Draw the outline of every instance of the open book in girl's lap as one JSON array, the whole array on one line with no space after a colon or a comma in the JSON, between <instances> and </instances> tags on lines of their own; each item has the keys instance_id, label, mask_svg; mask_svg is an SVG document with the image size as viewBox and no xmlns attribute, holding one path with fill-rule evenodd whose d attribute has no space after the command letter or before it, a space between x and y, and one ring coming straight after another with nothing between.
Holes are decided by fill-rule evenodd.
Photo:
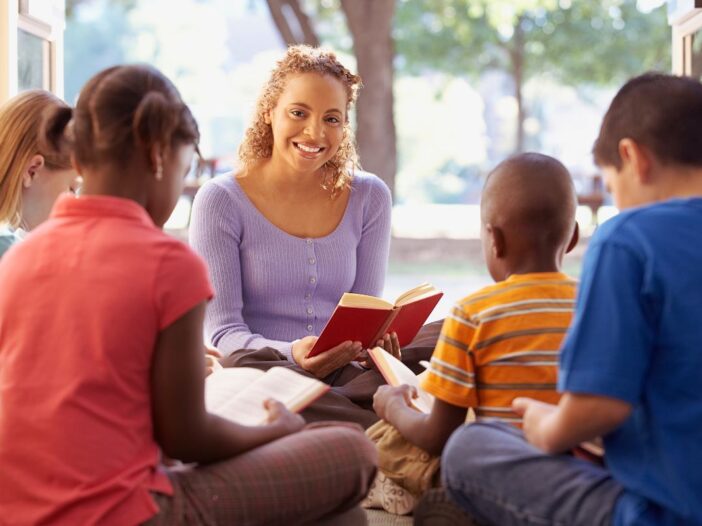
<instances>
[{"instance_id":1,"label":"open book in girl's lap","mask_svg":"<svg viewBox=\"0 0 702 526\"><path fill-rule=\"evenodd\" d=\"M293 412L299 412L323 395L330 387L318 380L300 374L283 367L274 367L265 372L257 369L240 367L218 369L207 377L205 384L205 404L209 412L244 425L254 426L266 424L269 412L264 408L264 402L269 399L274 399L280 402Z\"/></svg>"}]
</instances>

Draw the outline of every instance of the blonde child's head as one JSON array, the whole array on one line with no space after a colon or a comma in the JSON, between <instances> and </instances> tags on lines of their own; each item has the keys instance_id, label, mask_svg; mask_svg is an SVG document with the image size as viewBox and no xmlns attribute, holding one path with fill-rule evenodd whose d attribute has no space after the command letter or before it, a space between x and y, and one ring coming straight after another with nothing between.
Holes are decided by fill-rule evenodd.
<instances>
[{"instance_id":1,"label":"blonde child's head","mask_svg":"<svg viewBox=\"0 0 702 526\"><path fill-rule=\"evenodd\" d=\"M41 90L32 90L21 93L0 106L0 223L8 223L13 226L19 226L22 220L21 213L24 201L38 171L46 172L47 186L69 189L70 185L52 183L62 183L65 178L60 172L72 171L69 154L54 151L40 140L43 117L47 111L68 107L65 103L49 92ZM49 196L52 203L58 193L54 192L55 195Z\"/></svg>"}]
</instances>

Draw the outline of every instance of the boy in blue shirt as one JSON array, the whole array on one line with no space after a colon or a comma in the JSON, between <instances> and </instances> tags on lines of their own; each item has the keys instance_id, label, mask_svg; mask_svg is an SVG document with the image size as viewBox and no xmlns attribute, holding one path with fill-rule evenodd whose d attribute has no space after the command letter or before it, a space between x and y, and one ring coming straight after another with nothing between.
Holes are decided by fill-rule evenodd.
<instances>
[{"instance_id":1,"label":"boy in blue shirt","mask_svg":"<svg viewBox=\"0 0 702 526\"><path fill-rule=\"evenodd\" d=\"M574 320L561 352L559 388L564 394L557 406L525 398L514 399L513 409L524 417L523 432L496 424L473 424L460 429L449 440L441 466L448 495L478 521L504 526L516 524L620 525L702 525L702 251L702 84L695 79L648 73L629 81L617 94L605 116L593 152L621 214L602 225L592 239L584 261ZM581 442L604 436L606 468L563 454Z\"/></svg>"}]
</instances>

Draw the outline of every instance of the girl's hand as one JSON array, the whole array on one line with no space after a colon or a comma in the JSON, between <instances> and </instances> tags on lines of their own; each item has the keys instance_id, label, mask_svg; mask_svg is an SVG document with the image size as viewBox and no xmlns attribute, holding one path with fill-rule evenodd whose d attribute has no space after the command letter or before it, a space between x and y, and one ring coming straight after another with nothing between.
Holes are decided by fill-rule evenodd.
<instances>
[{"instance_id":1,"label":"girl's hand","mask_svg":"<svg viewBox=\"0 0 702 526\"><path fill-rule=\"evenodd\" d=\"M269 399L264 402L264 406L268 412L268 424L279 429L281 433L281 437L300 431L305 425L305 421L303 417L298 414L290 412L283 404L273 399Z\"/></svg>"},{"instance_id":2,"label":"girl's hand","mask_svg":"<svg viewBox=\"0 0 702 526\"><path fill-rule=\"evenodd\" d=\"M384 334L384 337L376 342L375 346L383 348L387 352L399 360L401 360L401 353L399 341L396 332ZM375 366L374 362L369 358L368 354L364 351L358 364L367 369L374 368Z\"/></svg>"},{"instance_id":3,"label":"girl's hand","mask_svg":"<svg viewBox=\"0 0 702 526\"><path fill-rule=\"evenodd\" d=\"M219 361L222 357L221 353L217 350L212 348L205 348L205 355L206 372L205 376L209 376L213 372L218 369L221 369L222 367Z\"/></svg>"},{"instance_id":4,"label":"girl's hand","mask_svg":"<svg viewBox=\"0 0 702 526\"><path fill-rule=\"evenodd\" d=\"M312 348L317 340L316 336L308 336L295 342L292 347L292 356L295 362L304 369L320 379L324 378L336 370L359 358L362 352L362 346L360 342L355 342L347 341L340 344L333 348L313 357L307 357Z\"/></svg>"},{"instance_id":5,"label":"girl's hand","mask_svg":"<svg viewBox=\"0 0 702 526\"><path fill-rule=\"evenodd\" d=\"M392 387L387 385L384 385L379 387L374 396L373 401L373 408L377 415L383 420L390 421L388 417L393 410L394 404L400 404L412 408L412 399L418 398L417 392L414 387L407 385L401 385L396 387Z\"/></svg>"}]
</instances>

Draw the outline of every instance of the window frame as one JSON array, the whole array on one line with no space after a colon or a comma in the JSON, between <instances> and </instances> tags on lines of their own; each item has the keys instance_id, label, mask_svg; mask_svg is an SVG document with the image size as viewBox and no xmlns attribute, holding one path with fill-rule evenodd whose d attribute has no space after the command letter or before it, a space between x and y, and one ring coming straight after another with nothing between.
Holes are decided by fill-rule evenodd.
<instances>
[{"instance_id":1,"label":"window frame","mask_svg":"<svg viewBox=\"0 0 702 526\"><path fill-rule=\"evenodd\" d=\"M702 0L689 0L681 6L669 11L669 22L672 27L672 51L673 55L672 60L672 72L677 75L690 75L692 72L692 48L693 38L695 34L702 30Z\"/></svg>"},{"instance_id":2,"label":"window frame","mask_svg":"<svg viewBox=\"0 0 702 526\"><path fill-rule=\"evenodd\" d=\"M30 0L0 0L0 40L2 44L0 55L0 104L19 92L18 65L19 54L18 47L18 34L20 30L25 32L42 40L43 89L49 90L62 99L64 90L63 81L63 36L65 24L65 0L55 0L50 11L46 12L47 18L34 16L30 8Z\"/></svg>"}]
</instances>

